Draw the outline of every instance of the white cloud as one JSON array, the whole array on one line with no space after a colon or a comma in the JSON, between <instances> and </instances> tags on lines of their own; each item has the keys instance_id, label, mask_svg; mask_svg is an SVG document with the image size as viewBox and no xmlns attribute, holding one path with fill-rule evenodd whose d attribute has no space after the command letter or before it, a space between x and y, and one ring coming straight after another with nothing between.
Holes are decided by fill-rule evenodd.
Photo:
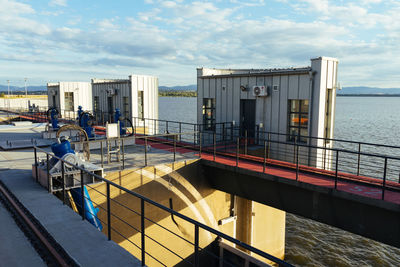
<instances>
[{"instance_id":1,"label":"white cloud","mask_svg":"<svg viewBox=\"0 0 400 267\"><path fill-rule=\"evenodd\" d=\"M67 5L67 0L51 0L49 3L50 6L61 6L66 7Z\"/></svg>"}]
</instances>

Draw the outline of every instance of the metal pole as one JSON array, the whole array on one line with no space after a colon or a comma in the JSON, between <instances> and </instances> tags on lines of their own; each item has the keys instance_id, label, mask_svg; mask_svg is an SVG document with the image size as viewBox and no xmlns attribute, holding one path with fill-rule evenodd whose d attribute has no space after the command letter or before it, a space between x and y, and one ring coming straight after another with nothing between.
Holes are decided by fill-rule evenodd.
<instances>
[{"instance_id":1,"label":"metal pole","mask_svg":"<svg viewBox=\"0 0 400 267\"><path fill-rule=\"evenodd\" d=\"M270 154L271 144L271 135L269 131L268 136L268 147L267 154L267 158L270 158Z\"/></svg>"},{"instance_id":2,"label":"metal pole","mask_svg":"<svg viewBox=\"0 0 400 267\"><path fill-rule=\"evenodd\" d=\"M361 143L359 143L358 146L358 157L357 172L357 176L359 176L360 172L360 159L361 153L360 155L361 151Z\"/></svg>"},{"instance_id":3,"label":"metal pole","mask_svg":"<svg viewBox=\"0 0 400 267\"><path fill-rule=\"evenodd\" d=\"M104 156L103 152L104 154L103 149L103 141L100 141L100 145L101 155L101 166L103 169L104 161Z\"/></svg>"},{"instance_id":4,"label":"metal pole","mask_svg":"<svg viewBox=\"0 0 400 267\"><path fill-rule=\"evenodd\" d=\"M143 119L144 133L145 136L146 134L146 125L145 121L147 120Z\"/></svg>"},{"instance_id":5,"label":"metal pole","mask_svg":"<svg viewBox=\"0 0 400 267\"><path fill-rule=\"evenodd\" d=\"M213 161L215 161L216 155L216 134L214 131L213 136L213 149L214 147L213 152Z\"/></svg>"},{"instance_id":6,"label":"metal pole","mask_svg":"<svg viewBox=\"0 0 400 267\"><path fill-rule=\"evenodd\" d=\"M49 170L50 172L49 161L49 154L46 154L46 162L47 176L48 192L51 193L52 191L52 185Z\"/></svg>"},{"instance_id":7,"label":"metal pole","mask_svg":"<svg viewBox=\"0 0 400 267\"><path fill-rule=\"evenodd\" d=\"M299 156L298 158L299 150L299 146L297 143L296 152L296 181L298 180L299 172Z\"/></svg>"},{"instance_id":8,"label":"metal pole","mask_svg":"<svg viewBox=\"0 0 400 267\"><path fill-rule=\"evenodd\" d=\"M229 140L233 140L233 122L231 122L231 139Z\"/></svg>"},{"instance_id":9,"label":"metal pole","mask_svg":"<svg viewBox=\"0 0 400 267\"><path fill-rule=\"evenodd\" d=\"M174 151L173 156L173 160L175 163L176 159L176 135L174 135L173 138L173 147Z\"/></svg>"},{"instance_id":10,"label":"metal pole","mask_svg":"<svg viewBox=\"0 0 400 267\"><path fill-rule=\"evenodd\" d=\"M335 187L333 188L337 189L337 185L338 173L338 162L339 154L339 150L336 150L336 163L335 178Z\"/></svg>"},{"instance_id":11,"label":"metal pole","mask_svg":"<svg viewBox=\"0 0 400 267\"><path fill-rule=\"evenodd\" d=\"M266 165L267 148L267 144L265 140L264 141L264 154L263 169L263 173L265 173Z\"/></svg>"},{"instance_id":12,"label":"metal pole","mask_svg":"<svg viewBox=\"0 0 400 267\"><path fill-rule=\"evenodd\" d=\"M245 133L245 149L244 154L247 155L247 149L248 137L248 133L246 128Z\"/></svg>"},{"instance_id":13,"label":"metal pole","mask_svg":"<svg viewBox=\"0 0 400 267\"><path fill-rule=\"evenodd\" d=\"M260 129L259 125L256 126L257 130L257 144L259 144L260 130Z\"/></svg>"},{"instance_id":14,"label":"metal pole","mask_svg":"<svg viewBox=\"0 0 400 267\"><path fill-rule=\"evenodd\" d=\"M181 135L182 131L181 126L181 122L179 122L179 141L181 141Z\"/></svg>"},{"instance_id":15,"label":"metal pole","mask_svg":"<svg viewBox=\"0 0 400 267\"><path fill-rule=\"evenodd\" d=\"M225 141L225 123L223 123L222 126L223 130L222 128L222 140Z\"/></svg>"},{"instance_id":16,"label":"metal pole","mask_svg":"<svg viewBox=\"0 0 400 267\"><path fill-rule=\"evenodd\" d=\"M196 223L195 227L194 244L194 266L198 267L199 265L200 267L199 260L199 227Z\"/></svg>"},{"instance_id":17,"label":"metal pole","mask_svg":"<svg viewBox=\"0 0 400 267\"><path fill-rule=\"evenodd\" d=\"M37 151L36 147L34 147L34 151L35 165L35 173L36 177L34 178L36 178L36 182L40 181L39 180L38 173L38 164L37 155Z\"/></svg>"},{"instance_id":18,"label":"metal pole","mask_svg":"<svg viewBox=\"0 0 400 267\"><path fill-rule=\"evenodd\" d=\"M82 169L81 172L81 201L82 205L81 209L82 215L81 213L82 219L83 220L85 220L85 202L84 185L84 179L83 181L84 173Z\"/></svg>"},{"instance_id":19,"label":"metal pole","mask_svg":"<svg viewBox=\"0 0 400 267\"><path fill-rule=\"evenodd\" d=\"M193 138L194 136L193 143L194 145L196 142L196 124L192 125L194 126L193 132L194 130L194 135Z\"/></svg>"},{"instance_id":20,"label":"metal pole","mask_svg":"<svg viewBox=\"0 0 400 267\"><path fill-rule=\"evenodd\" d=\"M239 157L239 143L240 141L238 136L237 140L237 144L236 155L236 167L238 167Z\"/></svg>"},{"instance_id":21,"label":"metal pole","mask_svg":"<svg viewBox=\"0 0 400 267\"><path fill-rule=\"evenodd\" d=\"M145 200L141 199L141 250L142 266L145 266L145 229L144 212L145 212L144 205L144 201Z\"/></svg>"},{"instance_id":22,"label":"metal pole","mask_svg":"<svg viewBox=\"0 0 400 267\"><path fill-rule=\"evenodd\" d=\"M134 125L133 134L135 135L137 133L136 128L136 117L134 117Z\"/></svg>"},{"instance_id":23,"label":"metal pole","mask_svg":"<svg viewBox=\"0 0 400 267\"><path fill-rule=\"evenodd\" d=\"M122 168L125 169L125 160L124 145L124 140L123 138L121 139L122 145Z\"/></svg>"},{"instance_id":24,"label":"metal pole","mask_svg":"<svg viewBox=\"0 0 400 267\"><path fill-rule=\"evenodd\" d=\"M65 174L64 165L64 161L61 161L62 175L62 185L63 201L64 206L66 203L66 195L65 188L66 190L65 179Z\"/></svg>"},{"instance_id":25,"label":"metal pole","mask_svg":"<svg viewBox=\"0 0 400 267\"><path fill-rule=\"evenodd\" d=\"M108 183L106 183L106 187L107 203L107 224L108 240L111 240L111 218L110 201L110 184Z\"/></svg>"},{"instance_id":26,"label":"metal pole","mask_svg":"<svg viewBox=\"0 0 400 267\"><path fill-rule=\"evenodd\" d=\"M145 136L145 166L147 166L147 139Z\"/></svg>"},{"instance_id":27,"label":"metal pole","mask_svg":"<svg viewBox=\"0 0 400 267\"><path fill-rule=\"evenodd\" d=\"M200 137L199 142L199 155L201 159L202 153L202 134L203 133L199 132L199 139Z\"/></svg>"},{"instance_id":28,"label":"metal pole","mask_svg":"<svg viewBox=\"0 0 400 267\"><path fill-rule=\"evenodd\" d=\"M382 200L384 200L385 189L386 187L386 183L387 167L387 157L385 157L384 166L383 184L382 191Z\"/></svg>"}]
</instances>

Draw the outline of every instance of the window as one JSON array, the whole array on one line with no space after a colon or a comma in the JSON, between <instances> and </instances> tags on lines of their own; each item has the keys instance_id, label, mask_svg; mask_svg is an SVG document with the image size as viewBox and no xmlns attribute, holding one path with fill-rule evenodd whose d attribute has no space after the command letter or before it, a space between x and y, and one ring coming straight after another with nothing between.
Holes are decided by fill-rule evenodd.
<instances>
[{"instance_id":1,"label":"window","mask_svg":"<svg viewBox=\"0 0 400 267\"><path fill-rule=\"evenodd\" d=\"M144 93L143 91L138 91L138 117L142 119L143 121L144 117L144 101L143 97Z\"/></svg>"},{"instance_id":2,"label":"window","mask_svg":"<svg viewBox=\"0 0 400 267\"><path fill-rule=\"evenodd\" d=\"M204 98L203 101L203 119L204 129L207 130L215 130L215 99L211 98Z\"/></svg>"},{"instance_id":3,"label":"window","mask_svg":"<svg viewBox=\"0 0 400 267\"><path fill-rule=\"evenodd\" d=\"M74 111L74 97L73 92L66 92L64 93L65 99L65 110L68 111Z\"/></svg>"},{"instance_id":4,"label":"window","mask_svg":"<svg viewBox=\"0 0 400 267\"><path fill-rule=\"evenodd\" d=\"M130 119L129 116L129 97L123 97L123 107L124 117L128 119Z\"/></svg>"},{"instance_id":5,"label":"window","mask_svg":"<svg viewBox=\"0 0 400 267\"><path fill-rule=\"evenodd\" d=\"M309 117L308 119L309 101L307 100L289 100L288 124L288 141L295 141L302 142L306 143L308 134L308 123Z\"/></svg>"},{"instance_id":6,"label":"window","mask_svg":"<svg viewBox=\"0 0 400 267\"><path fill-rule=\"evenodd\" d=\"M97 113L99 110L99 96L94 96L94 111Z\"/></svg>"}]
</instances>

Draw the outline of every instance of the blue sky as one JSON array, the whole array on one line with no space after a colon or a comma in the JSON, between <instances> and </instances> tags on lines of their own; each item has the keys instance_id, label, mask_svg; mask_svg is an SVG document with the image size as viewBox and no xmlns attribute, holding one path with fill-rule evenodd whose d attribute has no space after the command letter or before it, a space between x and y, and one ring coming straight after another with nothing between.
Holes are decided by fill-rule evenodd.
<instances>
[{"instance_id":1,"label":"blue sky","mask_svg":"<svg viewBox=\"0 0 400 267\"><path fill-rule=\"evenodd\" d=\"M152 0L108 1L104 0L90 1L68 0L33 1L25 0L0 0L0 84L5 84L8 79L11 85L23 85L24 77L28 77L28 85L39 85L56 81L88 81L92 78L126 78L130 73L155 75L159 77L160 85L184 85L196 83L196 67L239 68L276 68L310 65L310 59L321 55L339 58L339 80L343 87L357 85L400 88L400 0L360 0L356 1L302 0L227 0L205 1L172 0L168 1Z\"/></svg>"}]
</instances>

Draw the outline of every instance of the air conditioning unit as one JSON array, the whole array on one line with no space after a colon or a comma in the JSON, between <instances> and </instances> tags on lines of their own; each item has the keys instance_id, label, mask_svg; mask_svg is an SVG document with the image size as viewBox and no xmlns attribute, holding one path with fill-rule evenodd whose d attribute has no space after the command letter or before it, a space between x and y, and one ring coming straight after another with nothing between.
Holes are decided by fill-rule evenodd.
<instances>
[{"instance_id":1,"label":"air conditioning unit","mask_svg":"<svg viewBox=\"0 0 400 267\"><path fill-rule=\"evenodd\" d=\"M268 88L265 86L253 86L253 96L259 96L257 97L264 96L268 96Z\"/></svg>"},{"instance_id":2,"label":"air conditioning unit","mask_svg":"<svg viewBox=\"0 0 400 267\"><path fill-rule=\"evenodd\" d=\"M51 89L50 92L51 95L53 96L57 95L57 90L55 89Z\"/></svg>"},{"instance_id":3,"label":"air conditioning unit","mask_svg":"<svg viewBox=\"0 0 400 267\"><path fill-rule=\"evenodd\" d=\"M105 91L107 92L107 96L112 96L117 94L117 90L113 88L109 88Z\"/></svg>"}]
</instances>

